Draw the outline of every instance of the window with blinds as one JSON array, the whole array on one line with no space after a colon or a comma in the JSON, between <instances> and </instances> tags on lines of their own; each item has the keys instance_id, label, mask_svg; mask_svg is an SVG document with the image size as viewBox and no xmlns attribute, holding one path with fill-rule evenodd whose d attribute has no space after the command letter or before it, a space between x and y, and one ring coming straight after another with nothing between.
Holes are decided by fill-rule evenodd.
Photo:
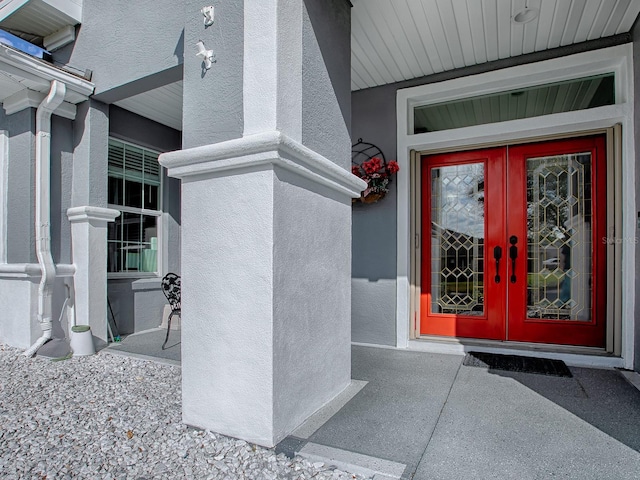
<instances>
[{"instance_id":1,"label":"window with blinds","mask_svg":"<svg viewBox=\"0 0 640 480\"><path fill-rule=\"evenodd\" d=\"M116 273L129 272L158 272L157 254L161 215L161 168L158 162L159 153L129 143L114 139L109 139L108 160L108 206L121 210L122 214L109 226L108 239L108 271Z\"/></svg>"}]
</instances>

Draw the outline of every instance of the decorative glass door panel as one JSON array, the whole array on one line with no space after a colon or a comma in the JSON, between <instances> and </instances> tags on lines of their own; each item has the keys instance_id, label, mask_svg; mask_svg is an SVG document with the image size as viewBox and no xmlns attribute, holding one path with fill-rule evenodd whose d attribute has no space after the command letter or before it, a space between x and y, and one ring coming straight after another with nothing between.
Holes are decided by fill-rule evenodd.
<instances>
[{"instance_id":1,"label":"decorative glass door panel","mask_svg":"<svg viewBox=\"0 0 640 480\"><path fill-rule=\"evenodd\" d=\"M604 236L606 177L604 163L604 138L594 137L581 139L431 156L423 159L423 190L421 334L593 346L604 346L605 286L604 243L595 240Z\"/></svg>"},{"instance_id":2,"label":"decorative glass door panel","mask_svg":"<svg viewBox=\"0 0 640 480\"><path fill-rule=\"evenodd\" d=\"M431 254L423 257L423 295L421 299L421 310L429 320L421 322L423 334L499 339L504 335L504 307L497 300L501 295L502 285L494 283L495 265L493 259L487 257L487 242L496 243L499 232L495 223L488 222L488 206L503 198L500 182L490 181L501 176L504 165L504 154L501 148L481 151L442 155L431 157L429 168L423 168L423 183L426 187L423 199L423 212L428 212L429 221L423 223L423 251ZM497 218L504 220L498 209L492 209Z\"/></svg>"},{"instance_id":3,"label":"decorative glass door panel","mask_svg":"<svg viewBox=\"0 0 640 480\"><path fill-rule=\"evenodd\" d=\"M591 186L591 152L586 153L526 159L527 179L527 265L528 271L527 318L558 320L591 321L591 310L592 243Z\"/></svg>"},{"instance_id":4,"label":"decorative glass door panel","mask_svg":"<svg viewBox=\"0 0 640 480\"><path fill-rule=\"evenodd\" d=\"M447 313L463 315L482 315L484 311L483 281L484 277L484 239L485 235L484 208L484 163L471 163L457 165L436 167L431 170L431 246L432 298L431 311L437 313Z\"/></svg>"},{"instance_id":5,"label":"decorative glass door panel","mask_svg":"<svg viewBox=\"0 0 640 480\"><path fill-rule=\"evenodd\" d=\"M606 235L606 162L604 137L588 137L577 139L511 147L508 156L509 207L507 217L507 236L515 235L522 239L519 246L521 253L516 261L516 282L509 285L507 339L518 341L603 347L605 339L606 293L605 242L601 241Z\"/></svg>"}]
</instances>

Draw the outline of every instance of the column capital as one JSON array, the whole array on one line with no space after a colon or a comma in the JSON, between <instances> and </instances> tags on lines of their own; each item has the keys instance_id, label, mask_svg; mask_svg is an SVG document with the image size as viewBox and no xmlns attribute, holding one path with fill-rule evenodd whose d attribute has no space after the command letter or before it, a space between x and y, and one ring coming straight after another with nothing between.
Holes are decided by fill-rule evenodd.
<instances>
[{"instance_id":1,"label":"column capital","mask_svg":"<svg viewBox=\"0 0 640 480\"><path fill-rule=\"evenodd\" d=\"M103 222L105 223L114 221L120 214L120 210L91 206L70 207L67 211L67 215L71 223L92 222Z\"/></svg>"},{"instance_id":2,"label":"column capital","mask_svg":"<svg viewBox=\"0 0 640 480\"><path fill-rule=\"evenodd\" d=\"M350 197L357 198L366 187L366 182L340 167L323 156L278 131L268 131L219 143L162 154L159 158L160 164L168 168L170 176L183 179L195 176L214 173L230 176L252 167L263 166L277 166L293 172Z\"/></svg>"}]
</instances>

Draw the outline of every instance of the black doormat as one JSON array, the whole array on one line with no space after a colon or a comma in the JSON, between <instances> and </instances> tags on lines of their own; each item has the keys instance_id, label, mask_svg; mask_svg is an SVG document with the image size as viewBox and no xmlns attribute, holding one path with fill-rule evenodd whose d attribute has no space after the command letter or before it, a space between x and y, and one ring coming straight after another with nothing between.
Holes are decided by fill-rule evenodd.
<instances>
[{"instance_id":1,"label":"black doormat","mask_svg":"<svg viewBox=\"0 0 640 480\"><path fill-rule=\"evenodd\" d=\"M511 355L507 355L477 352L470 352L466 354L463 364L464 366L481 367L498 370L538 374L563 377L572 377L571 372L563 361L557 360Z\"/></svg>"}]
</instances>

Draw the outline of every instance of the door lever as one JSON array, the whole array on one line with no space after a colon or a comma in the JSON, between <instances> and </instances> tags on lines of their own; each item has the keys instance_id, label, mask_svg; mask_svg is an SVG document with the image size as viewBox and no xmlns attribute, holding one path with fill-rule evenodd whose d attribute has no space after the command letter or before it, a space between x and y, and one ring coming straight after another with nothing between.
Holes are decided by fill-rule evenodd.
<instances>
[{"instance_id":1,"label":"door lever","mask_svg":"<svg viewBox=\"0 0 640 480\"><path fill-rule=\"evenodd\" d=\"M518 256L518 250L517 246L518 240L517 236L513 235L509 238L509 242L511 245L509 248L509 255L511 260L512 268L512 273L510 279L510 283L516 283L516 276L515 272L516 268L516 260Z\"/></svg>"},{"instance_id":2,"label":"door lever","mask_svg":"<svg viewBox=\"0 0 640 480\"><path fill-rule=\"evenodd\" d=\"M496 274L494 278L495 282L496 283L500 283L499 264L502 257L502 248L499 246L495 246L494 249L494 257L496 265Z\"/></svg>"}]
</instances>

